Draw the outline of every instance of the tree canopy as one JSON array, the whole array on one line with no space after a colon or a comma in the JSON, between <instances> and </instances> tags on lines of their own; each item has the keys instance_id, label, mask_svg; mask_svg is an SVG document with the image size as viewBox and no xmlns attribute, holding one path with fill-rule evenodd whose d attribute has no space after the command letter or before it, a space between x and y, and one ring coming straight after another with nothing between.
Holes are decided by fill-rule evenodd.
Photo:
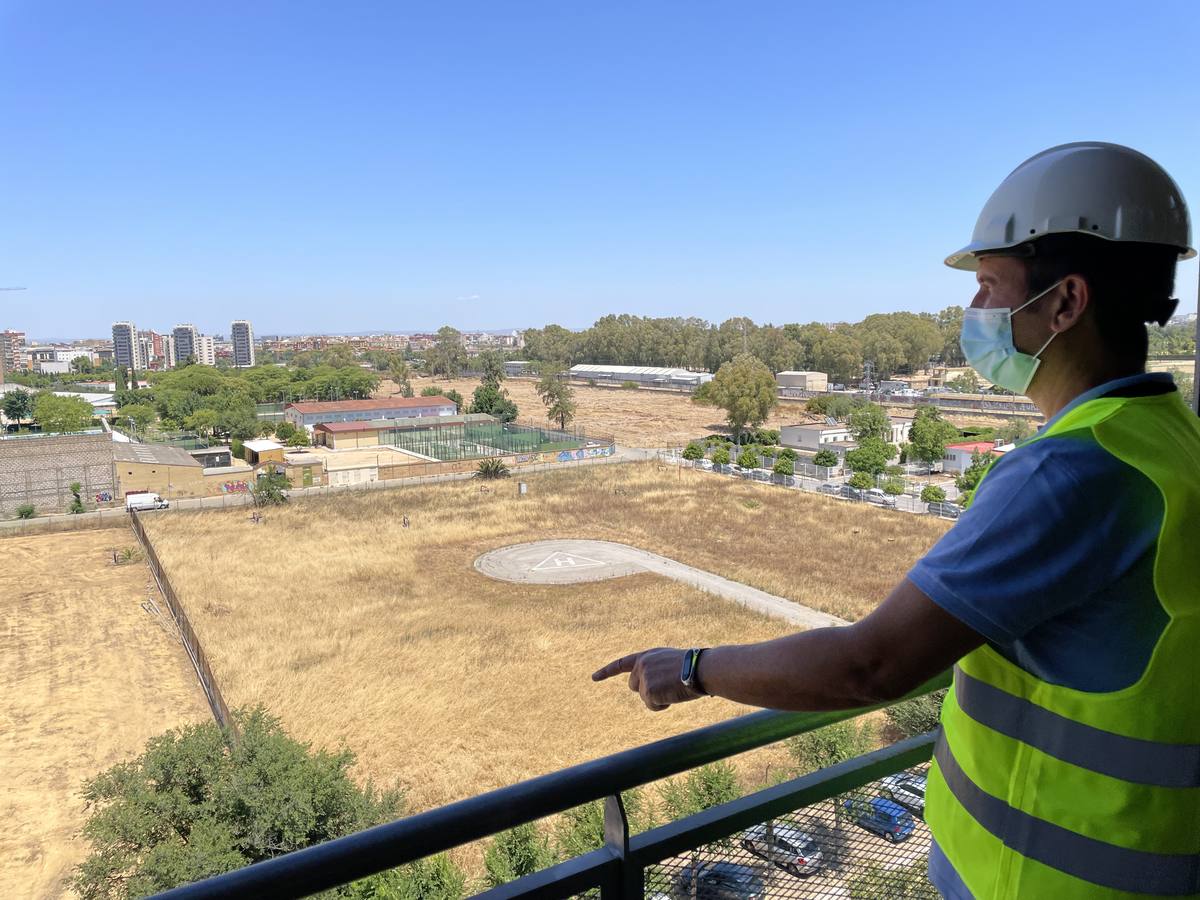
<instances>
[{"instance_id":1,"label":"tree canopy","mask_svg":"<svg viewBox=\"0 0 1200 900\"><path fill-rule=\"evenodd\" d=\"M958 438L959 432L954 425L944 419L937 407L923 406L917 410L909 437L908 455L912 458L928 464L932 464L944 458L946 445Z\"/></svg>"},{"instance_id":2,"label":"tree canopy","mask_svg":"<svg viewBox=\"0 0 1200 900\"><path fill-rule=\"evenodd\" d=\"M89 427L94 417L92 405L82 398L66 396L59 396L49 392L44 392L36 395L33 402L33 418L41 427L44 432L67 432L80 431Z\"/></svg>"},{"instance_id":3,"label":"tree canopy","mask_svg":"<svg viewBox=\"0 0 1200 900\"><path fill-rule=\"evenodd\" d=\"M728 424L736 439L740 441L741 435L746 426L755 427L763 423L778 402L776 383L771 372L760 360L749 354L740 354L732 360L722 365L712 380L702 385L692 397L695 402L719 407L725 411Z\"/></svg>"}]
</instances>

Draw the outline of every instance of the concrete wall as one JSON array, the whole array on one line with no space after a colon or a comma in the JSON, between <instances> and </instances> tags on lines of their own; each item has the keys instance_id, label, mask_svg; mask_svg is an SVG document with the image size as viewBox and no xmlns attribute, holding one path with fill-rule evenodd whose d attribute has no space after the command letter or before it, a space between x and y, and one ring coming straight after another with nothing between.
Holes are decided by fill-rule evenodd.
<instances>
[{"instance_id":1,"label":"concrete wall","mask_svg":"<svg viewBox=\"0 0 1200 900\"><path fill-rule=\"evenodd\" d=\"M119 488L118 497L123 498L131 491L149 491L168 499L206 496L202 467L126 461L119 461L115 463Z\"/></svg>"},{"instance_id":2,"label":"concrete wall","mask_svg":"<svg viewBox=\"0 0 1200 900\"><path fill-rule=\"evenodd\" d=\"M111 435L104 433L91 434L39 435L17 436L0 439L0 516L11 517L19 506L31 503L39 514L65 512L71 499L70 484L77 481L82 485L82 500L88 508L117 499Z\"/></svg>"}]
</instances>

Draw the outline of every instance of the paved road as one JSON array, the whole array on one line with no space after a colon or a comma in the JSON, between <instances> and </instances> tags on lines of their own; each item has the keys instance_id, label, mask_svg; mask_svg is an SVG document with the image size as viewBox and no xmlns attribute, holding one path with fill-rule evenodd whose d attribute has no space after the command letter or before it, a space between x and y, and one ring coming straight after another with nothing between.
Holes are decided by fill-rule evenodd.
<instances>
[{"instance_id":1,"label":"paved road","mask_svg":"<svg viewBox=\"0 0 1200 900\"><path fill-rule=\"evenodd\" d=\"M499 580L523 583L552 584L570 584L608 579L641 572L652 572L733 601L752 609L806 628L848 624L844 620L817 611L794 602L656 554L616 542L585 540L548 540L510 546L485 553L476 559L475 568L483 574Z\"/></svg>"}]
</instances>

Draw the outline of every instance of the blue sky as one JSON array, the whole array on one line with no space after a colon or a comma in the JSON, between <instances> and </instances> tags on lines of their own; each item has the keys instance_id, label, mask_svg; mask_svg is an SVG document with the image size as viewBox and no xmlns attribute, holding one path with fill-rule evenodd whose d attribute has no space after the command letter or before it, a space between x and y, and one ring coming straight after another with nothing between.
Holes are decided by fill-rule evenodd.
<instances>
[{"instance_id":1,"label":"blue sky","mask_svg":"<svg viewBox=\"0 0 1200 900\"><path fill-rule=\"evenodd\" d=\"M1200 123L1196 111L1200 9L1190 3L1012 3L972 13L970 4L448 2L430 3L68 3L0 0L0 285L28 285L27 292L0 292L0 324L40 336L106 335L115 318L162 330L184 320L223 333L232 318L252 318L257 333L465 327L585 326L609 311L770 321L853 320L875 311L933 310L970 300L971 276L943 268L940 260L967 240L982 202L1010 169L1040 148L1072 140L1098 139L1130 144L1161 161L1200 211ZM1181 265L1181 309L1195 309L1197 264Z\"/></svg>"}]
</instances>

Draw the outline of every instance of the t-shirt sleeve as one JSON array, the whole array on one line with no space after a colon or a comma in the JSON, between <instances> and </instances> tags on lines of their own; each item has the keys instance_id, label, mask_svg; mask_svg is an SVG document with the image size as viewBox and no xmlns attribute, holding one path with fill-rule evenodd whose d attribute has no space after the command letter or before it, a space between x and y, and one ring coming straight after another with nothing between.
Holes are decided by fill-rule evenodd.
<instances>
[{"instance_id":1,"label":"t-shirt sleeve","mask_svg":"<svg viewBox=\"0 0 1200 900\"><path fill-rule=\"evenodd\" d=\"M971 505L929 553L911 569L907 577L933 601L992 643L1005 644L1018 640L1035 627L1086 602L1089 596L1125 574L1154 542L1162 501L1147 478L1086 439L1068 437L1037 440L998 460L978 490Z\"/></svg>"}]
</instances>

